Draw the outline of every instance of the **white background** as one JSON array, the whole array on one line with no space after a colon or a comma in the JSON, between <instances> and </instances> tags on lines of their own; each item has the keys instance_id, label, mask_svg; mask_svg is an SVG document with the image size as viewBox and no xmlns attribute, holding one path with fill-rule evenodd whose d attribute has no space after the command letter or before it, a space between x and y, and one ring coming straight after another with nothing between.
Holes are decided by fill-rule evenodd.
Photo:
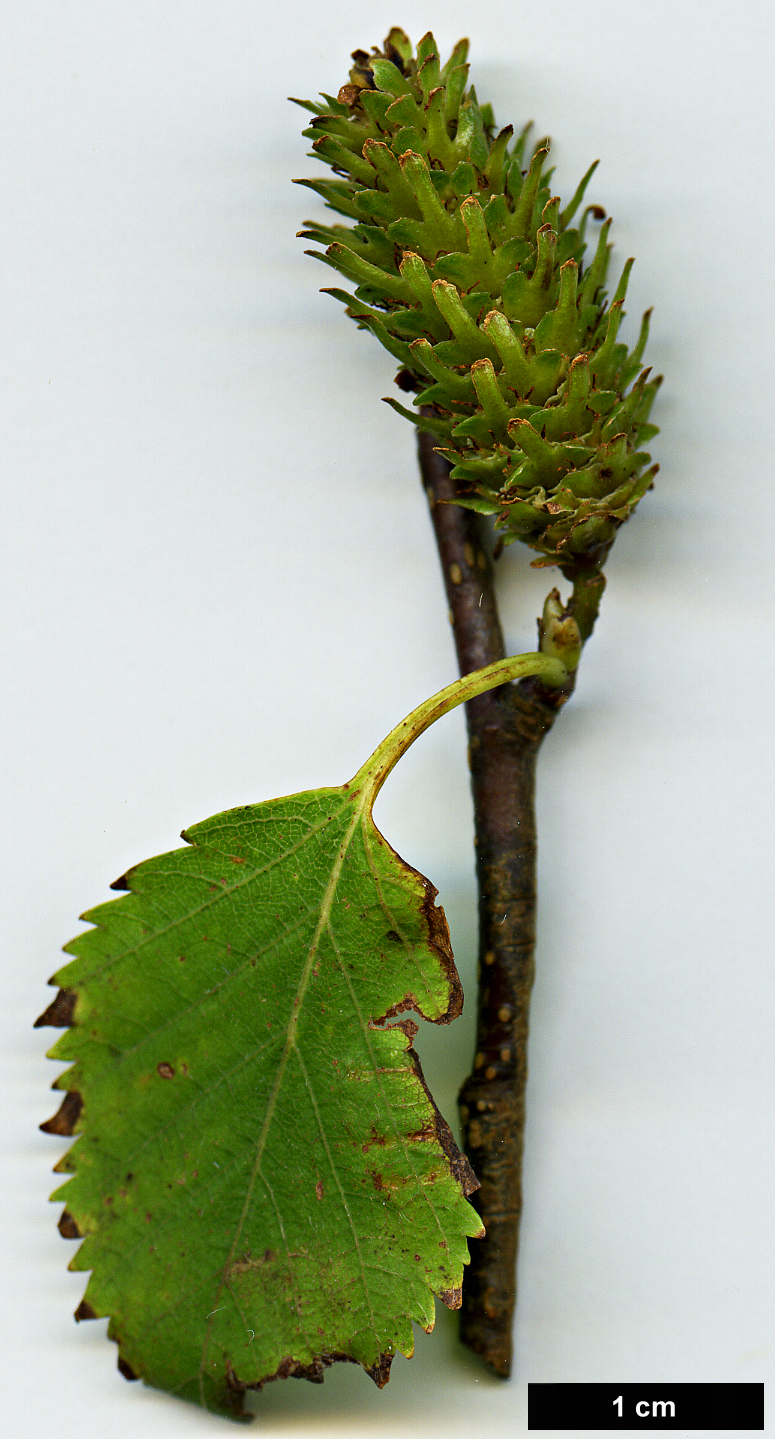
<instances>
[{"instance_id":1,"label":"white background","mask_svg":"<svg viewBox=\"0 0 775 1439\"><path fill-rule=\"evenodd\" d=\"M380 1395L359 1370L339 1365L322 1386L274 1384L256 1402L262 1434L514 1435L525 1431L527 1381L747 1381L772 1374L772 679L772 24L769 0L694 5L668 0L479 1L262 5L245 0L28 0L3 7L2 440L5 453L5 825L2 1041L5 1148L3 1347L8 1434L68 1438L226 1434L224 1423L120 1378L101 1323L75 1327L70 1316L84 1288L46 1200L59 1143L35 1128L53 1109L43 1051L56 1033L29 1029L80 911L109 897L108 883L132 863L175 845L181 827L235 804L347 778L402 714L455 676L453 649L408 426L379 401L392 390L393 362L317 288L331 279L293 235L322 206L290 178L315 172L288 96L338 90L356 44L368 48L401 22L416 41L431 25L445 51L470 32L474 81L501 123L533 119L554 136L558 191L567 198L592 157L603 160L589 195L612 213L619 261L634 252L629 335L647 303L656 305L649 360L668 375L659 405L658 486L616 543L600 625L585 655L577 693L546 745L540 767L540 937L533 1020L516 1372L508 1385L489 1378L455 1340L455 1317L445 1314ZM474 938L471 824L460 712L418 742L381 796L376 817L400 853L437 883L470 992ZM533 648L535 617L550 583L515 546L500 563L509 648ZM457 1030L419 1036L428 1075L448 1116L470 1059L473 1004Z\"/></svg>"}]
</instances>

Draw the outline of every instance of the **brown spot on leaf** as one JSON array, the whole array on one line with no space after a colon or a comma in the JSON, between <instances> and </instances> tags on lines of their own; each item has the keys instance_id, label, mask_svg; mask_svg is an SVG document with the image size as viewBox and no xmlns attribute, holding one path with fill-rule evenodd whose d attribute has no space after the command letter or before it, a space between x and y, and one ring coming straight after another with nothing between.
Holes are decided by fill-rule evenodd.
<instances>
[{"instance_id":1,"label":"brown spot on leaf","mask_svg":"<svg viewBox=\"0 0 775 1439\"><path fill-rule=\"evenodd\" d=\"M395 943L401 943L401 937L395 930L391 929L386 933L385 938L387 941Z\"/></svg>"},{"instance_id":2,"label":"brown spot on leaf","mask_svg":"<svg viewBox=\"0 0 775 1439\"><path fill-rule=\"evenodd\" d=\"M115 881L111 883L110 888L115 891L126 891L130 890L129 877L131 870L122 875Z\"/></svg>"},{"instance_id":3,"label":"brown spot on leaf","mask_svg":"<svg viewBox=\"0 0 775 1439\"><path fill-rule=\"evenodd\" d=\"M370 1137L368 1142L362 1146L362 1152L367 1153L370 1148L374 1146L384 1147L387 1143L385 1136L379 1134L374 1123L372 1123L370 1131Z\"/></svg>"},{"instance_id":4,"label":"brown spot on leaf","mask_svg":"<svg viewBox=\"0 0 775 1439\"><path fill-rule=\"evenodd\" d=\"M317 1200L322 1202L324 1193L322 1180L318 1180L315 1186L315 1191Z\"/></svg>"},{"instance_id":5,"label":"brown spot on leaf","mask_svg":"<svg viewBox=\"0 0 775 1439\"><path fill-rule=\"evenodd\" d=\"M413 1064L416 1076L420 1081L432 1111L435 1136L448 1161L451 1175L459 1184L466 1198L481 1187L479 1181L465 1156L457 1147L450 1127L439 1111L425 1080L417 1052L410 1048L408 1052Z\"/></svg>"},{"instance_id":6,"label":"brown spot on leaf","mask_svg":"<svg viewBox=\"0 0 775 1439\"><path fill-rule=\"evenodd\" d=\"M449 1309L456 1310L461 1308L462 1304L462 1289L458 1288L452 1288L438 1291L438 1296Z\"/></svg>"},{"instance_id":7,"label":"brown spot on leaf","mask_svg":"<svg viewBox=\"0 0 775 1439\"><path fill-rule=\"evenodd\" d=\"M420 1129L409 1133L408 1137L410 1141L425 1142L436 1139L436 1132L435 1127L426 1125Z\"/></svg>"},{"instance_id":8,"label":"brown spot on leaf","mask_svg":"<svg viewBox=\"0 0 775 1439\"><path fill-rule=\"evenodd\" d=\"M119 1354L117 1361L117 1367L125 1379L129 1381L137 1381L139 1377L123 1357Z\"/></svg>"},{"instance_id":9,"label":"brown spot on leaf","mask_svg":"<svg viewBox=\"0 0 775 1439\"><path fill-rule=\"evenodd\" d=\"M226 1366L226 1389L220 1396L220 1407L236 1418L244 1419L246 1417L243 1412L244 1393L247 1388L260 1388L260 1385L249 1385L239 1380L235 1374L228 1360Z\"/></svg>"},{"instance_id":10,"label":"brown spot on leaf","mask_svg":"<svg viewBox=\"0 0 775 1439\"><path fill-rule=\"evenodd\" d=\"M227 1365L227 1382L233 1391L241 1395L247 1389L259 1391L267 1384L279 1379L296 1378L318 1384L323 1382L325 1370L337 1362L358 1363L351 1356L340 1352L324 1353L312 1359L312 1363L304 1364L287 1355L281 1360L275 1373L256 1383L248 1383L239 1379L231 1367Z\"/></svg>"},{"instance_id":11,"label":"brown spot on leaf","mask_svg":"<svg viewBox=\"0 0 775 1439\"><path fill-rule=\"evenodd\" d=\"M391 1027L401 1030L406 1036L411 1044L417 1033L419 1026L412 1018L408 1017L398 1021L396 1025Z\"/></svg>"},{"instance_id":12,"label":"brown spot on leaf","mask_svg":"<svg viewBox=\"0 0 775 1439\"><path fill-rule=\"evenodd\" d=\"M440 963L450 989L449 1008L441 1015L433 1018L432 1022L442 1024L449 1023L461 1014L463 1006L463 991L454 961L448 925L443 908L435 904L438 891L429 880L392 850L394 857L403 870L422 886L423 895L420 905L428 945ZM414 1009L425 1019L431 1018L425 1014L415 996L409 994L401 1002L391 1007L376 1024L407 1009ZM390 849L383 837L379 836L380 842Z\"/></svg>"},{"instance_id":13,"label":"brown spot on leaf","mask_svg":"<svg viewBox=\"0 0 775 1439\"><path fill-rule=\"evenodd\" d=\"M324 1366L322 1360L318 1359L307 1365L296 1364L290 1372L288 1376L296 1379L303 1379L311 1383L320 1384L324 1382Z\"/></svg>"},{"instance_id":14,"label":"brown spot on leaf","mask_svg":"<svg viewBox=\"0 0 775 1439\"><path fill-rule=\"evenodd\" d=\"M39 1128L42 1132L63 1136L71 1136L83 1108L82 1097L78 1091L72 1090L66 1094L58 1111L52 1118L40 1124Z\"/></svg>"},{"instance_id":15,"label":"brown spot on leaf","mask_svg":"<svg viewBox=\"0 0 775 1439\"><path fill-rule=\"evenodd\" d=\"M58 1222L58 1229L62 1237L68 1239L78 1239L83 1236L71 1214L65 1209L62 1213Z\"/></svg>"},{"instance_id":16,"label":"brown spot on leaf","mask_svg":"<svg viewBox=\"0 0 775 1439\"><path fill-rule=\"evenodd\" d=\"M87 1300L82 1299L74 1313L75 1322L81 1322L87 1320L93 1320L99 1317Z\"/></svg>"},{"instance_id":17,"label":"brown spot on leaf","mask_svg":"<svg viewBox=\"0 0 775 1439\"><path fill-rule=\"evenodd\" d=\"M393 1354L381 1354L373 1366L369 1367L364 1366L366 1372L380 1390L389 1382L390 1374L390 1370L393 1358Z\"/></svg>"},{"instance_id":18,"label":"brown spot on leaf","mask_svg":"<svg viewBox=\"0 0 775 1439\"><path fill-rule=\"evenodd\" d=\"M418 1009L418 1002L413 994L406 996L399 1002L389 1007L377 1021L374 1021L370 1027L379 1028L383 1027L387 1021L394 1018L408 1010ZM404 1028L403 1023L390 1028Z\"/></svg>"},{"instance_id":19,"label":"brown spot on leaf","mask_svg":"<svg viewBox=\"0 0 775 1439\"><path fill-rule=\"evenodd\" d=\"M55 1027L70 1027L73 1022L73 1014L77 996L74 990L59 989L55 998L42 1014L35 1020L34 1027L50 1026Z\"/></svg>"},{"instance_id":20,"label":"brown spot on leaf","mask_svg":"<svg viewBox=\"0 0 775 1439\"><path fill-rule=\"evenodd\" d=\"M160 1076L165 1079L170 1079L174 1078L175 1072L174 1068L168 1062L164 1061L159 1063L157 1066L157 1071Z\"/></svg>"},{"instance_id":21,"label":"brown spot on leaf","mask_svg":"<svg viewBox=\"0 0 775 1439\"><path fill-rule=\"evenodd\" d=\"M434 903L438 891L425 879L427 889L423 907L424 916L429 930L429 943L440 961L451 990L448 1010L434 1022L441 1024L451 1022L461 1014L463 1006L463 990L455 964L447 921L443 908Z\"/></svg>"},{"instance_id":22,"label":"brown spot on leaf","mask_svg":"<svg viewBox=\"0 0 775 1439\"><path fill-rule=\"evenodd\" d=\"M260 1257L254 1257L248 1249L241 1256L233 1261L227 1272L227 1279L240 1274L249 1273L273 1262L276 1258L276 1253L268 1247Z\"/></svg>"}]
</instances>

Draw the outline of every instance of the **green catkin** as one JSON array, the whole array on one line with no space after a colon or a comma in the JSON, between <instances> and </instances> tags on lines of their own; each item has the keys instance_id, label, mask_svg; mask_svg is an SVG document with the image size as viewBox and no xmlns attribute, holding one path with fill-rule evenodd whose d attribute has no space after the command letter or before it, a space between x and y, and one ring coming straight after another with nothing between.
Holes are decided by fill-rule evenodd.
<instances>
[{"instance_id":1,"label":"green catkin","mask_svg":"<svg viewBox=\"0 0 775 1439\"><path fill-rule=\"evenodd\" d=\"M514 139L511 125L496 133L491 109L468 87L467 42L461 40L444 66L430 32L413 48L404 32L394 27L380 52L355 51L348 84L321 105L299 102L315 115L305 135L313 140L313 155L332 167L338 179L302 181L351 224L309 225L300 234L326 249L312 252L355 285L354 294L331 288L360 328L368 328L400 363L399 386L414 395L415 414L391 399L388 404L439 438L439 449L452 464L460 504L494 516L507 544L519 538L539 553L538 566L559 564L567 574L600 569L618 529L652 485L657 468L639 447L657 432L647 419L659 382L640 366L648 330L648 313L634 351L617 342L631 260L609 306L604 286L609 262L608 221L585 263L587 220L604 218L598 206L581 207L593 164L564 211L551 192L545 138L527 151L527 128Z\"/></svg>"}]
</instances>

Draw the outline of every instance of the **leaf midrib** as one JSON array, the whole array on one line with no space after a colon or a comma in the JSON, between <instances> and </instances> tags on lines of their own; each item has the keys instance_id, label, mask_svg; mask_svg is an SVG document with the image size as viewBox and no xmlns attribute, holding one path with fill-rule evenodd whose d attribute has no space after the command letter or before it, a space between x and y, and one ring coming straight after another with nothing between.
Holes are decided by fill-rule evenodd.
<instances>
[{"instance_id":1,"label":"leaf midrib","mask_svg":"<svg viewBox=\"0 0 775 1439\"><path fill-rule=\"evenodd\" d=\"M354 807L353 814L339 847L320 905L319 917L299 982L282 1054L256 1147L256 1153L242 1209L214 1300L216 1306L227 1284L226 1277L233 1261L239 1245L258 1176L269 1130L284 1077L291 1053L296 1050L296 1034L300 1012L309 983L322 934L327 924L342 869L356 829L367 805L369 796L364 790L352 790L347 798L349 803L358 800ZM198 1378L201 1402L205 1408L204 1375L212 1331L212 1314L209 1319L203 1347Z\"/></svg>"}]
</instances>

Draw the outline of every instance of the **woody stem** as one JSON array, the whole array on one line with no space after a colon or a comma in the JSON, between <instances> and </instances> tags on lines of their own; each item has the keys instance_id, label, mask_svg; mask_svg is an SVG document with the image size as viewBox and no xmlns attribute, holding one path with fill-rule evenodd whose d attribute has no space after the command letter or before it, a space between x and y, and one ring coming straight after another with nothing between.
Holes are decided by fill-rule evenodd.
<instances>
[{"instance_id":1,"label":"woody stem","mask_svg":"<svg viewBox=\"0 0 775 1439\"><path fill-rule=\"evenodd\" d=\"M475 824L476 866L479 896L479 986L476 1051L472 1073L461 1088L460 1101L464 1147L482 1187L471 1197L485 1224L486 1238L473 1241L463 1292L462 1340L504 1378L511 1368L518 1229L521 1207L521 1167L524 1131L529 996L533 980L536 900L535 769L540 746L573 685L553 690L530 678L483 693L466 704ZM494 589L492 566L483 546L478 515L455 504L455 488L447 462L435 452L433 435L419 434L419 461L438 549L461 675L504 657L504 646Z\"/></svg>"}]
</instances>

